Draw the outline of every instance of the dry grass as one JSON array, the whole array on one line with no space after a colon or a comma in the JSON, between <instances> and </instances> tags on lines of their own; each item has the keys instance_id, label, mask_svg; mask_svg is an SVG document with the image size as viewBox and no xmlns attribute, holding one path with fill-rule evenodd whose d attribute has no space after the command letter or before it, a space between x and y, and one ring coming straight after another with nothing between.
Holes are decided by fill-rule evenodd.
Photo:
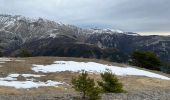
<instances>
[{"instance_id":1,"label":"dry grass","mask_svg":"<svg viewBox=\"0 0 170 100\"><path fill-rule=\"evenodd\" d=\"M51 64L55 61L59 61L64 60L62 61L67 61L90 62L95 62L99 63L112 65L119 66L123 67L128 65L122 64L120 64L106 61L93 59L75 58L69 57L71 58L65 57L31 57L29 58L13 58L12 57L13 61L7 62L3 64L0 64L1 65L0 70L0 76L6 76L10 73L15 73L26 74L30 73L35 74L44 74L42 73L36 73L31 70L32 66L32 64L41 64L46 65ZM72 77L75 77L79 75L79 73L74 73L70 72L66 71L68 72L50 73L44 75L47 75L40 78L35 78L39 81L46 81L48 80L59 81L67 83L58 87L45 87L29 89L17 89L9 87L0 87L0 94L13 94L11 95L20 94L34 94L53 93L74 93L74 91L71 86L71 81ZM158 79L144 77L130 76L118 76L118 77L123 84L125 89L125 90L129 91L140 90L155 89L155 88L158 89L169 88L170 90L170 81L169 81ZM88 75L96 80L96 81L101 79L99 74L90 74ZM21 61L15 61L16 59L19 60L23 60Z\"/></svg>"},{"instance_id":2,"label":"dry grass","mask_svg":"<svg viewBox=\"0 0 170 100\"><path fill-rule=\"evenodd\" d=\"M140 90L155 89L155 88L160 89L158 88L162 89L165 88L169 88L170 90L170 83L169 83L170 81L158 79L150 78L146 77L132 76L127 76L121 77L119 76L120 81L124 84L125 89L128 91Z\"/></svg>"}]
</instances>

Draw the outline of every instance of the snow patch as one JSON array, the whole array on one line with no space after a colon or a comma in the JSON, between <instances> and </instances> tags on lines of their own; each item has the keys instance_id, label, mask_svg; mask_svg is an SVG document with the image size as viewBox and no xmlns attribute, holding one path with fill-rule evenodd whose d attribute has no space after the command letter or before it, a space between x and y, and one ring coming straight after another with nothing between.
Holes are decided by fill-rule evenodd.
<instances>
[{"instance_id":1,"label":"snow patch","mask_svg":"<svg viewBox=\"0 0 170 100\"><path fill-rule=\"evenodd\" d=\"M13 81L18 79L16 78L20 76L20 75L26 78L30 77L34 77L37 78L42 76L46 76L45 75L41 75L29 74L10 74L6 77L2 78L0 78L1 81Z\"/></svg>"},{"instance_id":2,"label":"snow patch","mask_svg":"<svg viewBox=\"0 0 170 100\"><path fill-rule=\"evenodd\" d=\"M22 74L23 77L41 77L46 75L40 75L28 74Z\"/></svg>"},{"instance_id":3,"label":"snow patch","mask_svg":"<svg viewBox=\"0 0 170 100\"><path fill-rule=\"evenodd\" d=\"M1 64L12 61L20 62L24 62L26 60L20 60L9 58L2 57L1 59L0 57L0 64Z\"/></svg>"},{"instance_id":4,"label":"snow patch","mask_svg":"<svg viewBox=\"0 0 170 100\"><path fill-rule=\"evenodd\" d=\"M10 61L12 60L9 58L0 58L0 64L3 64Z\"/></svg>"},{"instance_id":5,"label":"snow patch","mask_svg":"<svg viewBox=\"0 0 170 100\"><path fill-rule=\"evenodd\" d=\"M12 60L9 58L0 58L0 62L7 62Z\"/></svg>"},{"instance_id":6,"label":"snow patch","mask_svg":"<svg viewBox=\"0 0 170 100\"><path fill-rule=\"evenodd\" d=\"M165 76L154 73L147 71L141 70L136 68L128 67L120 67L108 65L101 64L93 62L83 62L67 61L55 61L57 62L53 62L56 64L46 65L32 65L35 66L31 69L34 70L36 72L41 72L45 73L56 72L67 71L78 72L82 70L89 71L87 72L99 73L105 71L106 69L110 69L114 74L119 75L130 75L141 76L145 76L153 78L158 78L168 80L170 80L170 78L169 78Z\"/></svg>"},{"instance_id":7,"label":"snow patch","mask_svg":"<svg viewBox=\"0 0 170 100\"><path fill-rule=\"evenodd\" d=\"M26 78L31 77L41 77L46 75L41 75L29 74L10 74L9 77L17 77L21 75L22 76Z\"/></svg>"},{"instance_id":8,"label":"snow patch","mask_svg":"<svg viewBox=\"0 0 170 100\"><path fill-rule=\"evenodd\" d=\"M104 29L96 28L92 28L88 30L91 31L92 31L93 35L95 33L101 34L105 33L109 34L113 34L122 33L123 35L124 32L120 30L116 29L112 29L108 28Z\"/></svg>"},{"instance_id":9,"label":"snow patch","mask_svg":"<svg viewBox=\"0 0 170 100\"><path fill-rule=\"evenodd\" d=\"M40 82L26 81L0 81L0 86L3 86L14 87L18 89L23 88L25 89L30 88L46 87L49 86L55 86L63 84L63 83L53 81L49 80L46 82Z\"/></svg>"},{"instance_id":10,"label":"snow patch","mask_svg":"<svg viewBox=\"0 0 170 100\"><path fill-rule=\"evenodd\" d=\"M0 78L0 86L14 87L18 89L22 88L26 89L27 88L35 88L42 87L53 86L57 86L63 84L62 82L58 82L49 80L46 82L39 82L41 81L37 82L33 82L35 81L36 81L36 80L32 78L33 79L25 79L28 81L17 81L17 78L20 74L9 74L11 75L6 76L8 77ZM27 74L21 74L21 75L25 77L40 77L45 75L41 75Z\"/></svg>"},{"instance_id":11,"label":"snow patch","mask_svg":"<svg viewBox=\"0 0 170 100\"><path fill-rule=\"evenodd\" d=\"M6 76L8 77L0 78L0 82L3 81L14 81L18 79L10 76Z\"/></svg>"},{"instance_id":12,"label":"snow patch","mask_svg":"<svg viewBox=\"0 0 170 100\"><path fill-rule=\"evenodd\" d=\"M49 36L49 37L56 38L57 34L58 33L51 33Z\"/></svg>"}]
</instances>

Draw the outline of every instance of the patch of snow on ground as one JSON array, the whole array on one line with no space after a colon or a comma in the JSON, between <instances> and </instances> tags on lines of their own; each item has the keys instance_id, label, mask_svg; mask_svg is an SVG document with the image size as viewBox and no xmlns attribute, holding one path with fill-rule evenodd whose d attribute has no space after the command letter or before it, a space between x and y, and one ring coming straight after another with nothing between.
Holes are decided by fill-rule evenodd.
<instances>
[{"instance_id":1,"label":"patch of snow on ground","mask_svg":"<svg viewBox=\"0 0 170 100\"><path fill-rule=\"evenodd\" d=\"M56 33L51 33L49 36L49 37L56 38L57 34L58 33L54 34Z\"/></svg>"},{"instance_id":2,"label":"patch of snow on ground","mask_svg":"<svg viewBox=\"0 0 170 100\"><path fill-rule=\"evenodd\" d=\"M27 78L28 77L39 77L44 76L46 75L41 75L29 74L10 74L9 77L18 77L20 75Z\"/></svg>"},{"instance_id":3,"label":"patch of snow on ground","mask_svg":"<svg viewBox=\"0 0 170 100\"><path fill-rule=\"evenodd\" d=\"M9 61L11 61L11 59L9 58L0 58L0 64L3 64ZM0 65L1 68L3 66L1 65Z\"/></svg>"},{"instance_id":4,"label":"patch of snow on ground","mask_svg":"<svg viewBox=\"0 0 170 100\"><path fill-rule=\"evenodd\" d=\"M0 62L7 62L12 60L9 58L0 58Z\"/></svg>"},{"instance_id":5,"label":"patch of snow on ground","mask_svg":"<svg viewBox=\"0 0 170 100\"><path fill-rule=\"evenodd\" d=\"M106 69L110 69L114 74L119 75L130 75L141 76L145 76L154 78L158 78L168 80L170 80L170 78L169 78L165 76L154 73L147 71L141 70L136 68L128 67L123 67L111 66L97 63L93 62L82 62L66 61L55 61L57 62L53 62L56 64L46 65L32 65L35 66L31 69L34 70L36 72L42 72L46 73L55 72L67 71L78 72L82 70L86 70L84 71L99 73L105 71Z\"/></svg>"},{"instance_id":6,"label":"patch of snow on ground","mask_svg":"<svg viewBox=\"0 0 170 100\"><path fill-rule=\"evenodd\" d=\"M10 58L7 58L4 57L0 58L0 64L3 64L7 62L14 61Z\"/></svg>"},{"instance_id":7,"label":"patch of snow on ground","mask_svg":"<svg viewBox=\"0 0 170 100\"><path fill-rule=\"evenodd\" d=\"M14 81L18 79L13 77L8 76L7 77L1 78L0 77L0 81Z\"/></svg>"},{"instance_id":8,"label":"patch of snow on ground","mask_svg":"<svg viewBox=\"0 0 170 100\"><path fill-rule=\"evenodd\" d=\"M40 75L28 74L22 74L23 77L41 77L46 75Z\"/></svg>"},{"instance_id":9,"label":"patch of snow on ground","mask_svg":"<svg viewBox=\"0 0 170 100\"><path fill-rule=\"evenodd\" d=\"M0 57L0 63L3 63L11 61L22 62L26 60L20 60L9 58L2 57L1 59Z\"/></svg>"},{"instance_id":10,"label":"patch of snow on ground","mask_svg":"<svg viewBox=\"0 0 170 100\"><path fill-rule=\"evenodd\" d=\"M16 78L20 76L20 75L26 78L31 77L39 77L44 76L46 75L41 75L27 74L10 74L6 77L2 78L0 78L1 82L2 80L5 81L3 80L8 81L13 81L18 79Z\"/></svg>"},{"instance_id":11,"label":"patch of snow on ground","mask_svg":"<svg viewBox=\"0 0 170 100\"><path fill-rule=\"evenodd\" d=\"M46 82L33 82L36 80L32 78L33 79L27 79L27 81L17 81L17 78L20 74L9 74L11 75L6 76L8 77L0 78L0 86L14 87L18 89L23 88L36 88L40 87L53 86L57 86L62 84L64 83L49 80ZM26 74L21 74L21 75L25 77L40 77L45 75L40 75Z\"/></svg>"},{"instance_id":12,"label":"patch of snow on ground","mask_svg":"<svg viewBox=\"0 0 170 100\"><path fill-rule=\"evenodd\" d=\"M49 80L46 82L40 82L26 81L1 81L0 79L0 86L3 86L14 87L18 89L23 88L27 89L25 88L33 88L44 87L51 86L55 86L63 84L63 83L53 81Z\"/></svg>"},{"instance_id":13,"label":"patch of snow on ground","mask_svg":"<svg viewBox=\"0 0 170 100\"><path fill-rule=\"evenodd\" d=\"M8 77L10 77L15 78L19 76L21 74L9 74Z\"/></svg>"}]
</instances>

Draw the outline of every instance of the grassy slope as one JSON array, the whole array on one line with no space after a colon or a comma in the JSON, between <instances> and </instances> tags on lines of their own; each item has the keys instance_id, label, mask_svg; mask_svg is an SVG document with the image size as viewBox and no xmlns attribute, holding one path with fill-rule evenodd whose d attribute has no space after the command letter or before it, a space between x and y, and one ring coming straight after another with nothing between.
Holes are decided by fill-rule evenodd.
<instances>
[{"instance_id":1,"label":"grassy slope","mask_svg":"<svg viewBox=\"0 0 170 100\"><path fill-rule=\"evenodd\" d=\"M41 64L46 65L51 64L55 61L59 60L70 61L89 62L89 61L94 62L98 62L98 63L115 65L120 67L129 66L129 65L114 63L101 60L91 59L77 58L59 57L34 57L30 58L11 58L14 60L24 60L22 61L12 61L2 64L0 64L3 67L0 67L0 76L2 77L6 76L10 73L14 73L27 74L31 73L34 74L44 74L42 73L36 73L31 70L32 66L32 64ZM165 80L149 78L145 77L133 76L117 76L124 85L125 90L130 91L137 91L151 89L165 89L169 88L170 90L170 82ZM53 93L74 93L74 91L71 87L70 85L61 85L63 86L55 87L44 87L36 89L28 89L30 90L22 89L18 89L7 87L0 87L0 94L26 94L24 93L30 94L34 94ZM61 72L59 73L50 73L46 74L46 76L39 78L35 78L38 80L42 81L51 80L62 81L68 83L66 84L70 84L71 78L78 75L78 73L65 72ZM95 78L95 80L100 80L100 76L95 74L90 74L90 77Z\"/></svg>"}]
</instances>

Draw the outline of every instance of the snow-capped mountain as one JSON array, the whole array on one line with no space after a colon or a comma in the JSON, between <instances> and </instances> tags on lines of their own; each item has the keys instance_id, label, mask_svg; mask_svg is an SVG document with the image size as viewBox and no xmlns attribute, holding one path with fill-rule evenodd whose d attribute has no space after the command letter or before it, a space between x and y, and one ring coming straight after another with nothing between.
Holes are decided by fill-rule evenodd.
<instances>
[{"instance_id":1,"label":"snow-capped mountain","mask_svg":"<svg viewBox=\"0 0 170 100\"><path fill-rule=\"evenodd\" d=\"M92 28L88 30L92 32L90 33L96 33L101 34L105 33L112 34L118 34L122 33L123 35L124 32L120 30L108 29L110 28L105 29L93 28Z\"/></svg>"},{"instance_id":2,"label":"snow-capped mountain","mask_svg":"<svg viewBox=\"0 0 170 100\"><path fill-rule=\"evenodd\" d=\"M15 54L16 51L21 48L28 48L34 51L32 52L37 51L37 55L46 55L42 53L44 52L38 53L41 51L42 47L47 48L51 46L55 46L60 49L60 43L65 43L63 48L66 49L67 44L71 43L73 44L71 48L81 45L83 48L82 44L87 45L83 47L88 47L92 45L96 45L99 49L114 48L115 48L127 54L131 53L135 50L148 50L152 51L156 53L164 60L170 60L170 37L168 36L140 36L139 34L131 32L124 32L120 30L114 29L101 29L99 28L83 29L73 25L67 25L60 23L56 23L56 22L45 19L40 18L36 19L33 19L21 16L1 15L0 16L0 49L5 53L3 54L8 55ZM49 49L51 50L53 48L52 47ZM52 44L57 44L55 45Z\"/></svg>"},{"instance_id":3,"label":"snow-capped mountain","mask_svg":"<svg viewBox=\"0 0 170 100\"><path fill-rule=\"evenodd\" d=\"M139 34L130 32L125 32L121 30L115 29L105 28L107 29L96 28L92 28L87 30L89 31L86 33L91 34L97 34L95 33L100 34L110 34L123 35L123 34L128 35L134 35L139 36Z\"/></svg>"}]
</instances>

